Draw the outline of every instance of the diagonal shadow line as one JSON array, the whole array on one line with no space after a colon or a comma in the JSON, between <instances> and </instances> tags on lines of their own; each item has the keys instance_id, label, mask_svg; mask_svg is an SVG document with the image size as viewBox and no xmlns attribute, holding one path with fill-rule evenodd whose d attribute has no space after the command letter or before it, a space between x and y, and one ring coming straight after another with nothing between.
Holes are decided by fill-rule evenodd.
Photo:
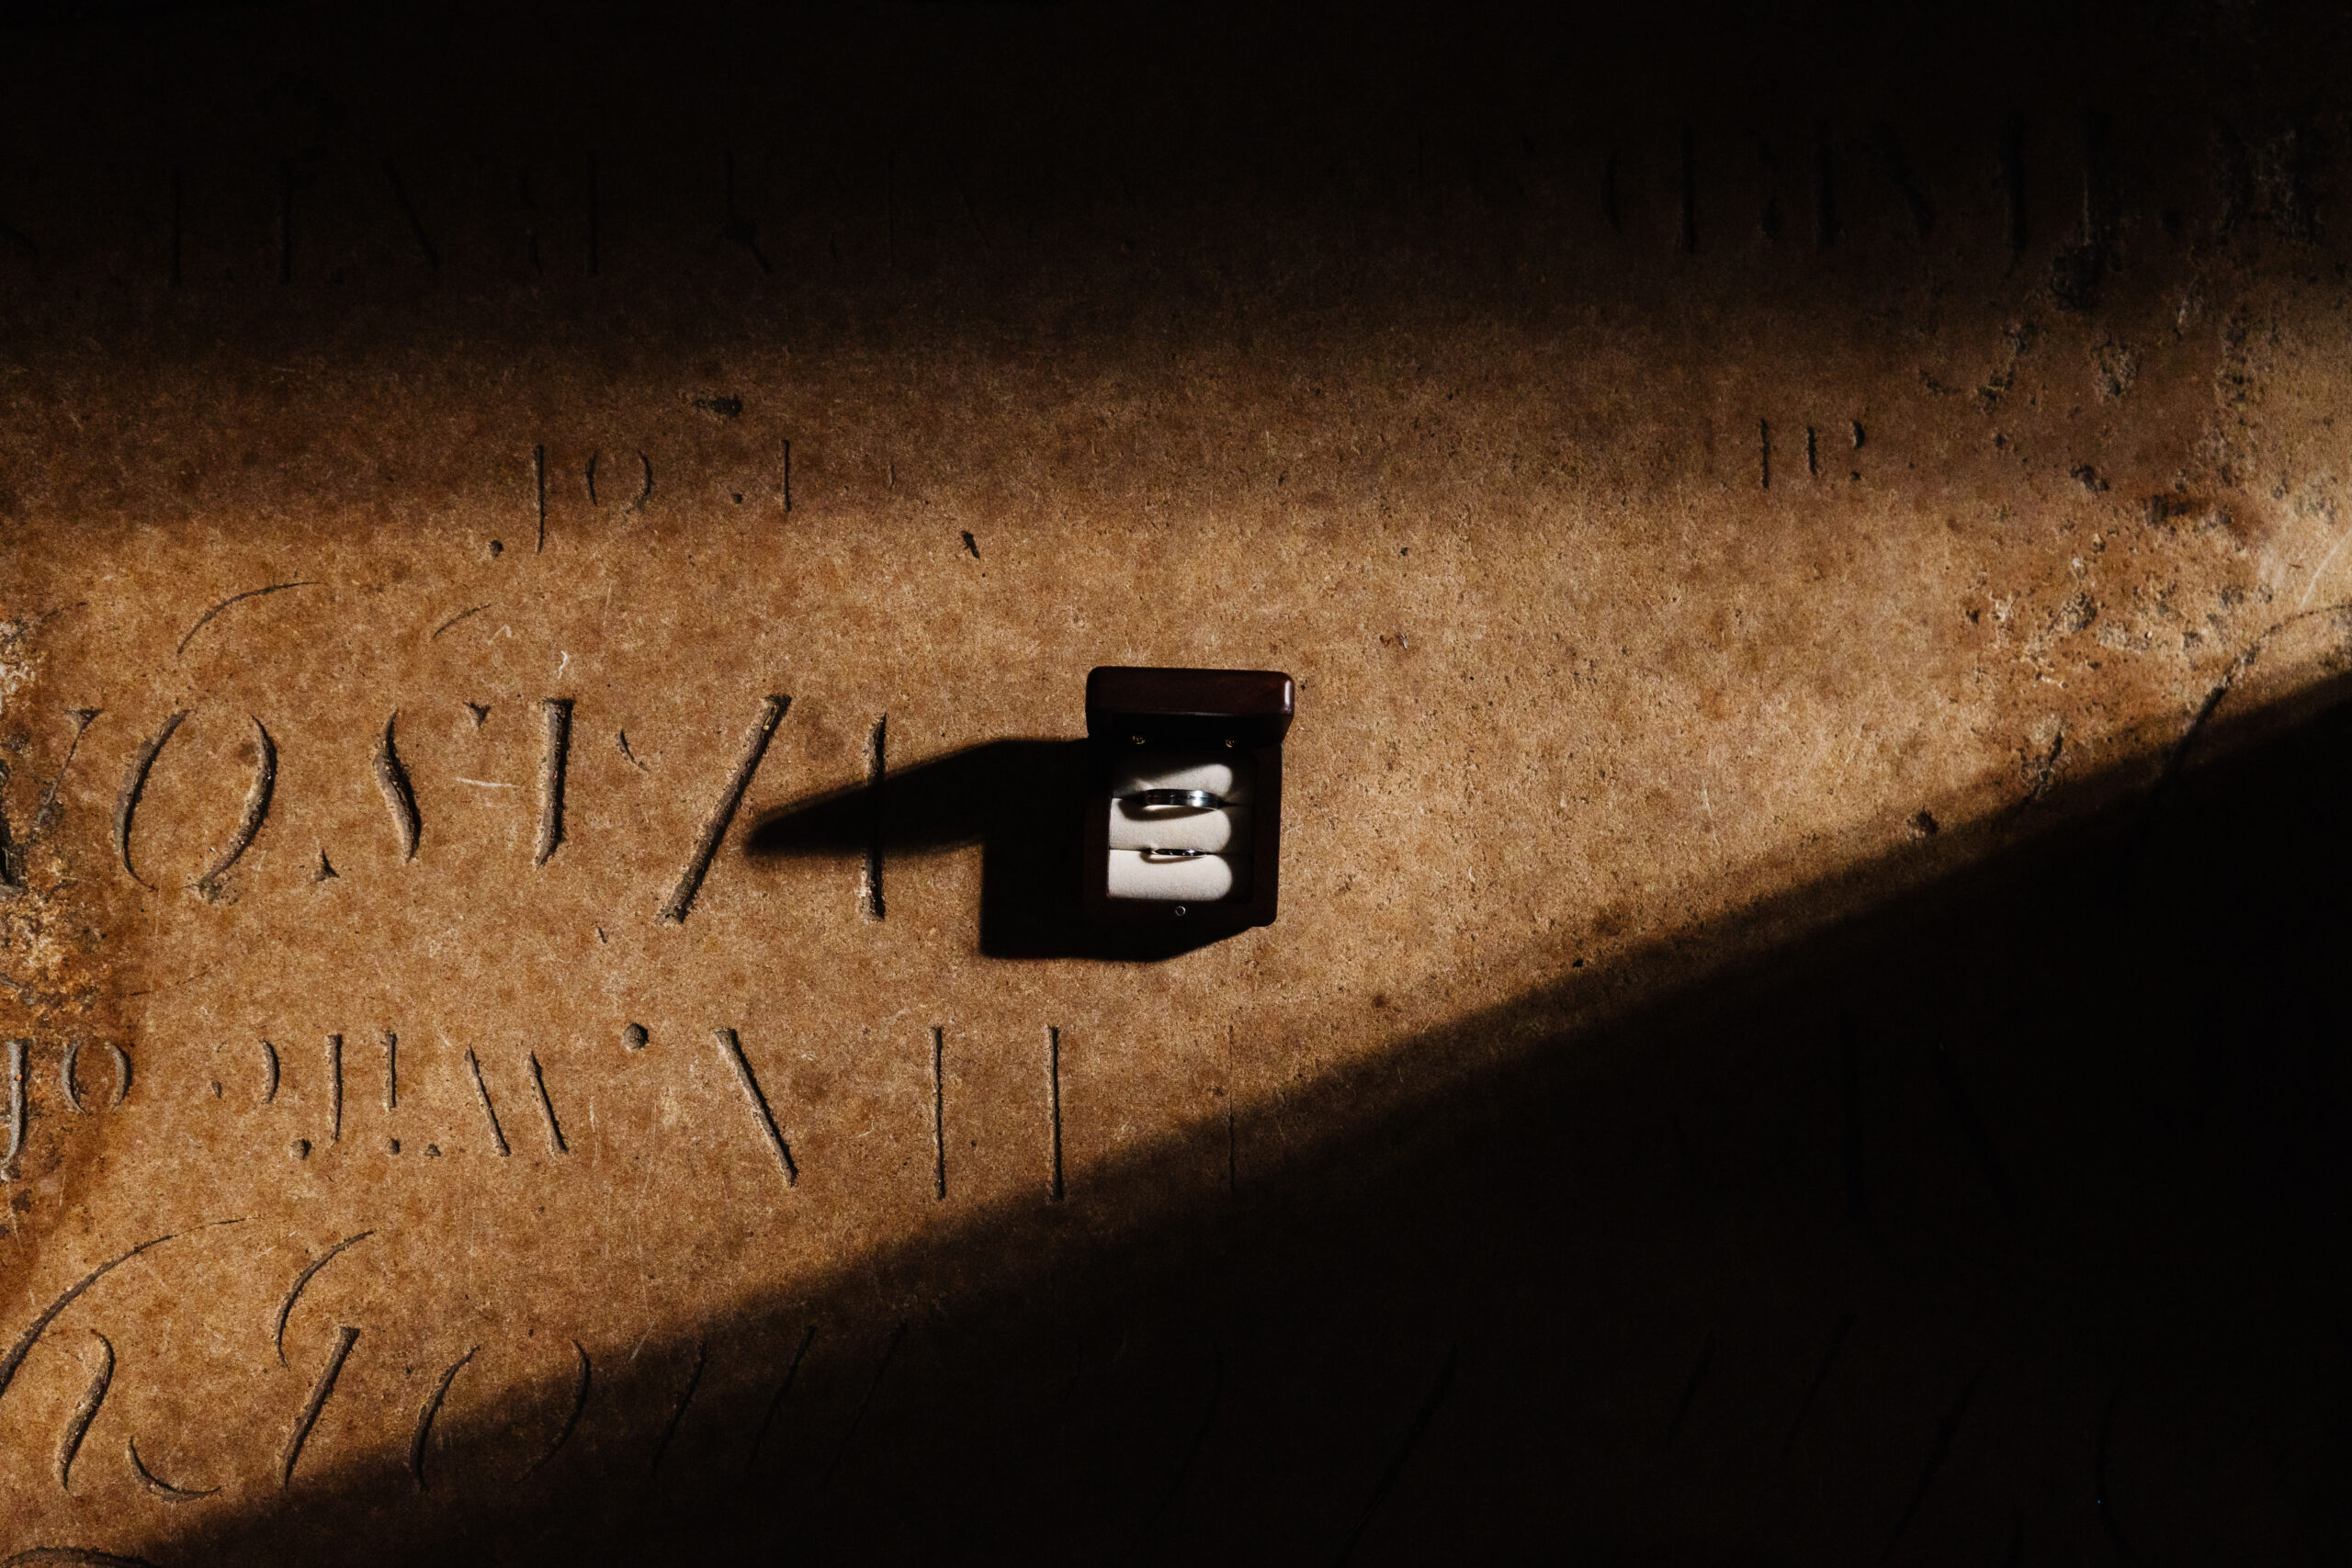
<instances>
[{"instance_id":1,"label":"diagonal shadow line","mask_svg":"<svg viewBox=\"0 0 2352 1568\"><path fill-rule=\"evenodd\" d=\"M1083 1543L1135 1538L1181 1457L1201 1506L1154 1531L1169 1561L1239 1540L1271 1561L1335 1551L1383 1470L1400 1388L1425 1376L1430 1328L1509 1354L1465 1355L1449 1396L1451 1447L1421 1452L1383 1503L1377 1534L1402 1559L1600 1546L1667 1562L1755 1562L1760 1535L1800 1561L1879 1541L1910 1510L1930 1529L1944 1489L1992 1488L2005 1529L2018 1499L1998 1491L2007 1453L2073 1455L2125 1348L2193 1330L2203 1353L2138 1400L2173 1412L2173 1442L2221 1427L2328 1445L2346 1391L2331 1305L2352 1291L2333 1217L2352 1195L2352 1109L2330 1075L2341 1033L2329 980L2351 932L2352 831L2337 782L2352 773L2352 714L2339 681L2301 704L2301 721L2256 743L2226 735L2152 807L2121 774L2085 785L2120 805L2008 843L1892 897L1844 881L1759 905L1734 932L1678 933L1627 966L1430 1029L1251 1112L1241 1201L1227 1195L1225 1121L1205 1116L1087 1173L1067 1206L1017 1201L675 1330L752 1368L699 1406L666 1493L614 1484L636 1448L617 1438L530 1488L512 1487L506 1427L481 1412L449 1416L450 1499L431 1515L373 1512L401 1479L390 1448L273 1509L190 1519L174 1559L273 1557L305 1540L350 1545L349 1519L370 1516L372 1560L424 1562L462 1548L553 1564L792 1542L810 1557L910 1558L996 1546L1083 1559ZM1911 1359L1931 1365L1966 1341L1988 1387L2042 1391L2019 1412L1989 1397L1923 1489L1915 1448L1949 1383L1855 1372L1860 1344L1820 1389L1804 1388L1823 1320L1859 1306L1864 1325L1912 1318ZM1727 1440L1736 1463L1699 1483L1678 1478L1653 1437L1687 1378L1691 1333L1722 1321L1724 1392L1675 1452ZM1226 1356L1219 1442L1189 1459L1197 1391L1153 1382L1169 1357L1125 1349L1179 1310L1184 1345L1207 1323ZM799 1371L808 1409L748 1491L730 1488L775 1376L809 1321L845 1326L829 1360ZM1122 1347L1055 1467L1020 1467L1014 1434L1066 1384L1068 1346L1100 1337ZM1863 1134L1875 1156L1868 1221L1846 1214L1833 1039L1841 1014L1857 1019ZM1996 1202L1921 1044L1945 1037L1967 1066L1973 1115L1997 1138L2018 1205ZM1776 1454L1798 1404L1839 1480L1810 1511L1789 1512ZM663 1390L623 1373L607 1397L643 1428L662 1419ZM886 1388L863 1404L888 1325L912 1320ZM1655 1129L1670 1119L1694 1132L1696 1191ZM1742 1376L1735 1358L1779 1337L1788 1365L1773 1377ZM1540 1459L1544 1487L1497 1492L1515 1453ZM1700 979L1644 989L1642 966L1685 970L1713 955ZM814 1484L851 1419L864 1423L848 1461ZM2102 1492L2125 1517L2146 1494L2113 1472ZM1804 915L1829 911L1804 939L1753 942Z\"/></svg>"}]
</instances>

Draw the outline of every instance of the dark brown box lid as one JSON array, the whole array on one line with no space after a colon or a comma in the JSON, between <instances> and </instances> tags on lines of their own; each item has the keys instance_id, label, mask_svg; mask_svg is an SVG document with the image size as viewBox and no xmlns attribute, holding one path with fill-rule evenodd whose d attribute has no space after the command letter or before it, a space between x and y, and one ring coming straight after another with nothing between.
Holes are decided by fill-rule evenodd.
<instances>
[{"instance_id":1,"label":"dark brown box lid","mask_svg":"<svg viewBox=\"0 0 2352 1568\"><path fill-rule=\"evenodd\" d=\"M1278 743L1289 728L1295 710L1294 681L1281 671L1112 666L1093 669L1088 677L1086 706L1090 735L1110 735L1217 728L1254 744Z\"/></svg>"}]
</instances>

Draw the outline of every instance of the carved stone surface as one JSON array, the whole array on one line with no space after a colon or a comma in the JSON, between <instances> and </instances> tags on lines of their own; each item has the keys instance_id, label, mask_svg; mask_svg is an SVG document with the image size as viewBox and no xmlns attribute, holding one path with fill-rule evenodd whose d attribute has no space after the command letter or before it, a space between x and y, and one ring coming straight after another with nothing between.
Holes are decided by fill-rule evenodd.
<instances>
[{"instance_id":1,"label":"carved stone surface","mask_svg":"<svg viewBox=\"0 0 2352 1568\"><path fill-rule=\"evenodd\" d=\"M2285 833L2302 798L2257 771L2352 658L2344 498L2345 260L2323 197L2343 137L2341 26L2258 6L1877 26L1758 17L1504 22L1195 11L525 17L195 11L127 22L17 24L0 181L0 1033L10 1039L0 1255L0 1547L181 1562L579 1561L754 1541L850 1560L1456 1560L1580 1544L1679 1562L2086 1555L2125 1539L2184 1560L2295 1561L2345 1537L2306 1466L2344 1379L2303 1216L2337 1168L2274 1203L2190 1112L2237 1104L2191 1061L2228 999L2169 988L2290 917L2230 878L2334 840L2163 849L2180 821ZM1294 673L1279 923L1152 963L1098 953L1037 888L1092 665L1278 668ZM2320 1149L2325 1131L2222 1110L2247 1147Z\"/></svg>"}]
</instances>

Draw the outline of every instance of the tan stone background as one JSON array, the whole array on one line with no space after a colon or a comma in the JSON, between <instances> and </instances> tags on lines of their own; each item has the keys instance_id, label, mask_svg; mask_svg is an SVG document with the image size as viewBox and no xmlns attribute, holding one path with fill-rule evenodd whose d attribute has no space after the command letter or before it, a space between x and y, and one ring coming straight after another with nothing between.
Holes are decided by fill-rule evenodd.
<instances>
[{"instance_id":1,"label":"tan stone background","mask_svg":"<svg viewBox=\"0 0 2352 1568\"><path fill-rule=\"evenodd\" d=\"M2074 918L2005 891L2330 692L2352 634L2340 471L2346 287L2333 217L2341 30L2287 6L2181 6L1890 19L1857 8L1580 17L1008 7L536 17L256 8L16 18L0 181L0 727L10 860L1 1013L26 1046L28 1110L0 1260L0 1551L63 1546L166 1561L589 1560L756 1540L846 1559L1476 1556L1573 1545L1660 1561L2067 1559L2106 1551L2317 1561L2346 1539L2320 1483L2341 1338L2293 1376L2165 1382L2165 1290L2108 1297L2122 1146L2068 1122L2065 1097L2164 1053L2161 1016L2049 1040L2015 1021L2170 892L2161 852ZM747 854L764 815L861 780L885 714L892 773L997 739L1079 735L1085 671L1100 662L1276 667L1296 676L1280 923L1156 965L982 955L978 847L889 852L886 919L866 914L858 858ZM686 919L657 917L769 697L790 702ZM546 699L571 702L561 844L537 863ZM734 1030L796 1167L788 1184L715 1030ZM422 829L407 855L375 761L390 725ZM261 766L259 725L276 757L260 831L209 888ZM1869 1055L1924 1009L1953 1033L1946 1054ZM2316 1323L2335 1277L2285 1269L2265 1286ZM1894 959L1869 943L1944 919Z\"/></svg>"}]
</instances>

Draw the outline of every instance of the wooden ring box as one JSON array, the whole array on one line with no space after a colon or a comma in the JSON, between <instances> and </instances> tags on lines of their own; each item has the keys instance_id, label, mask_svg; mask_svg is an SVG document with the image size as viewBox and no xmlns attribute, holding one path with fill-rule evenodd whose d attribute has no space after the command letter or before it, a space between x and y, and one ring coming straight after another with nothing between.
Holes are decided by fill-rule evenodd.
<instances>
[{"instance_id":1,"label":"wooden ring box","mask_svg":"<svg viewBox=\"0 0 2352 1568\"><path fill-rule=\"evenodd\" d=\"M1086 699L1089 753L1085 810L1082 906L1089 919L1131 928L1233 931L1273 923L1277 911L1283 744L1295 713L1294 682L1280 671L1102 666L1089 672ZM1232 866L1232 886L1223 896L1204 899L1114 891L1112 835L1124 781L1189 764L1214 772L1220 764L1229 767L1249 811L1219 855Z\"/></svg>"}]
</instances>

